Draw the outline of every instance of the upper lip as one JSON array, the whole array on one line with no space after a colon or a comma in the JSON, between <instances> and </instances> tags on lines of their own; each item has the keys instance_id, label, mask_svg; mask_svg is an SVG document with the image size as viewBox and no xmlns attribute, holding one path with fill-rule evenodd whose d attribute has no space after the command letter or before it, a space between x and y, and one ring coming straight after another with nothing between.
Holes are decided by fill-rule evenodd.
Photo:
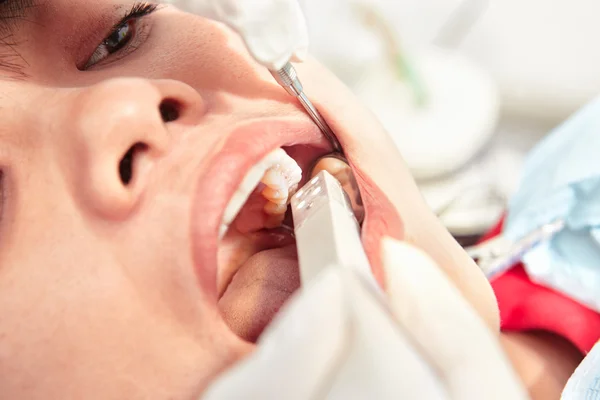
<instances>
[{"instance_id":1,"label":"upper lip","mask_svg":"<svg viewBox=\"0 0 600 400\"><path fill-rule=\"evenodd\" d=\"M207 163L208 167L202 173L197 182L194 194L192 198L191 219L192 255L197 271L200 285L206 293L216 298L217 294L216 280L217 268L218 231L226 207L248 170L275 148L297 145L310 145L315 150L315 158L329 151L331 146L315 124L307 119L272 119L251 122L237 128L229 134L223 146ZM301 165L303 169L309 165Z\"/></svg>"}]
</instances>

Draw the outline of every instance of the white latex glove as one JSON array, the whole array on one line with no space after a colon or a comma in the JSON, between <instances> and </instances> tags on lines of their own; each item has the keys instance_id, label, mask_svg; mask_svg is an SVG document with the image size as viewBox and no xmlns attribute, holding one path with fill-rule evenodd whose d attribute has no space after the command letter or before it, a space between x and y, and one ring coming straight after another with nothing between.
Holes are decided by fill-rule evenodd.
<instances>
[{"instance_id":1,"label":"white latex glove","mask_svg":"<svg viewBox=\"0 0 600 400\"><path fill-rule=\"evenodd\" d=\"M306 58L308 47L308 32L305 17L297 0L165 0L166 3L174 4L179 8L188 12L224 23L238 33L244 41L248 50L255 60L270 70L275 71L281 69L288 61L301 62Z\"/></svg>"},{"instance_id":2,"label":"white latex glove","mask_svg":"<svg viewBox=\"0 0 600 400\"><path fill-rule=\"evenodd\" d=\"M205 393L204 400L231 399L420 399L478 399L526 399L527 395L504 355L496 338L436 264L420 251L406 244L387 239L384 245L384 261L387 278L389 307L381 302L353 272L333 267L325 271L306 287L302 288L281 312L260 338L256 352L222 375Z\"/></svg>"}]
</instances>

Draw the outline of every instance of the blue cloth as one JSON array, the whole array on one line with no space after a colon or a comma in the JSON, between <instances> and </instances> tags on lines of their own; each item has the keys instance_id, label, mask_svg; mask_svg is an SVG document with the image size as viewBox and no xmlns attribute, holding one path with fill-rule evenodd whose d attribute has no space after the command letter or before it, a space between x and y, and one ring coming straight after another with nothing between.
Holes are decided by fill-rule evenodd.
<instances>
[{"instance_id":1,"label":"blue cloth","mask_svg":"<svg viewBox=\"0 0 600 400\"><path fill-rule=\"evenodd\" d=\"M597 343L588 354L569 379L562 393L561 400L600 400L600 343Z\"/></svg>"},{"instance_id":2,"label":"blue cloth","mask_svg":"<svg viewBox=\"0 0 600 400\"><path fill-rule=\"evenodd\" d=\"M600 311L600 96L553 131L536 146L527 157L519 187L509 203L507 218L503 234L510 239L516 241L538 228L559 219L566 221L566 227L552 239L526 253L523 259L527 272L533 280L562 292L596 310Z\"/></svg>"}]
</instances>

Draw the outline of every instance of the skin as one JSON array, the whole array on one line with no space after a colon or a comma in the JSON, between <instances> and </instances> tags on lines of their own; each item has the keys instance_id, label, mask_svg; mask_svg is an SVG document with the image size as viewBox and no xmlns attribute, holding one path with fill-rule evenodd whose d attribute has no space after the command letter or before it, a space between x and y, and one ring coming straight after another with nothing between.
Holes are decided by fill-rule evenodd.
<instances>
[{"instance_id":1,"label":"skin","mask_svg":"<svg viewBox=\"0 0 600 400\"><path fill-rule=\"evenodd\" d=\"M4 173L0 252L0 387L5 398L187 399L196 397L217 374L252 350L252 345L235 335L220 314L215 293L199 283L191 249L190 208L198 177L210 170L210 162L236 126L263 119L306 120L306 116L265 71L248 57L241 42L229 31L213 23L166 8L138 23L140 42L136 51L116 54L88 72L79 69L131 2L121 1L54 0L36 8L26 24L15 33L21 58L27 61L24 78L16 80L9 70L0 84L0 164ZM309 93L339 136L354 167L385 194L385 201L403 217L403 237L425 250L437 261L493 331L499 331L498 311L491 288L473 263L425 205L405 165L381 126L336 78L312 59L297 68ZM546 338L507 336L503 340L521 375L531 377L532 368L519 366L533 363L541 371L565 359L565 369L549 376L534 374L530 388L550 378L559 389L577 362L572 347L556 346ZM117 173L120 159L135 142L146 145L135 157L133 180L125 186ZM159 115L158 104L167 97L180 103L180 118L165 125ZM376 265L378 238L390 230L373 222L373 234L367 244Z\"/></svg>"}]
</instances>

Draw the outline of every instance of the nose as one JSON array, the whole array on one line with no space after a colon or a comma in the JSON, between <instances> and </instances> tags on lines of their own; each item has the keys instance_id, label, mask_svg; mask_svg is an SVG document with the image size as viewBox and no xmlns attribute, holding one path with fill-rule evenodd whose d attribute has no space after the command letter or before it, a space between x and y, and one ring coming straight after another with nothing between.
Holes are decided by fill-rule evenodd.
<instances>
[{"instance_id":1,"label":"nose","mask_svg":"<svg viewBox=\"0 0 600 400\"><path fill-rule=\"evenodd\" d=\"M73 190L76 197L90 211L105 219L121 219L126 217L135 206L142 194L146 179L152 169L168 150L174 138L183 127L199 123L205 112L205 106L200 95L192 88L179 81L120 78L102 82L76 92L66 114L68 134L64 136L67 162L65 174L73 177Z\"/></svg>"}]
</instances>

